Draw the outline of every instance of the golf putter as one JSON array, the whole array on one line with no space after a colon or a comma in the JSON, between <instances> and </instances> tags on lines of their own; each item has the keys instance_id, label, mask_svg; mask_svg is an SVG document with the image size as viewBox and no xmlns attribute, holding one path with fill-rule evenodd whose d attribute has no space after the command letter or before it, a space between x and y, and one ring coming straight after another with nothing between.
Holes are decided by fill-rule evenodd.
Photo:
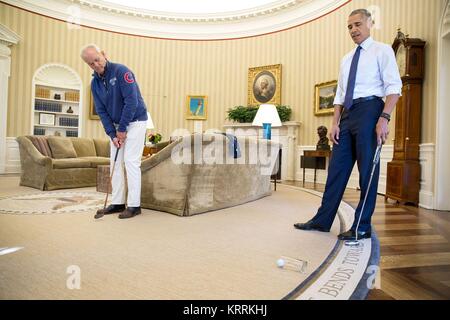
<instances>
[{"instance_id":1,"label":"golf putter","mask_svg":"<svg viewBox=\"0 0 450 320\"><path fill-rule=\"evenodd\" d=\"M374 172L376 168L376 165L379 163L382 144L381 144L377 146L374 156L372 166L369 182L364 198L363 202L359 216L357 225L356 230L356 236L355 240L349 240L345 241L345 245L348 246L357 246L359 245L358 234L358 230L363 211L364 211L365 205L368 195L373 177Z\"/></svg>"},{"instance_id":2,"label":"golf putter","mask_svg":"<svg viewBox=\"0 0 450 320\"><path fill-rule=\"evenodd\" d=\"M105 200L103 210L98 210L94 217L96 219L98 219L104 216L104 212L106 208L108 197L111 190L109 190L111 185L112 188L112 177L114 173L115 166L120 148L116 148L116 151L114 160L113 165L109 179L108 189L107 191Z\"/></svg>"}]
</instances>

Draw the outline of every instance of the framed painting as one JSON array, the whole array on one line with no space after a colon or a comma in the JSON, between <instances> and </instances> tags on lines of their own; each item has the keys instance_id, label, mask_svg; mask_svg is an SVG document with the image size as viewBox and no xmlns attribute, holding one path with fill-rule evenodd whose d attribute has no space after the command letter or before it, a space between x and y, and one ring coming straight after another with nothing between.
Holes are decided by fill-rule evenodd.
<instances>
[{"instance_id":1,"label":"framed painting","mask_svg":"<svg viewBox=\"0 0 450 320\"><path fill-rule=\"evenodd\" d=\"M315 115L326 115L334 113L334 104L333 104L336 93L337 87L337 80L328 82L322 83L315 85L315 97L314 101L315 109Z\"/></svg>"},{"instance_id":2,"label":"framed painting","mask_svg":"<svg viewBox=\"0 0 450 320\"><path fill-rule=\"evenodd\" d=\"M186 108L186 119L191 120L206 120L207 118L207 96L201 95L188 95L187 97Z\"/></svg>"},{"instance_id":3,"label":"framed painting","mask_svg":"<svg viewBox=\"0 0 450 320\"><path fill-rule=\"evenodd\" d=\"M248 72L248 105L272 104L279 105L281 104L281 63L276 65L272 65L250 68Z\"/></svg>"},{"instance_id":4,"label":"framed painting","mask_svg":"<svg viewBox=\"0 0 450 320\"><path fill-rule=\"evenodd\" d=\"M89 118L92 120L99 120L100 118L96 111L95 107L94 102L93 96L91 91L89 88L90 96L90 109Z\"/></svg>"}]
</instances>

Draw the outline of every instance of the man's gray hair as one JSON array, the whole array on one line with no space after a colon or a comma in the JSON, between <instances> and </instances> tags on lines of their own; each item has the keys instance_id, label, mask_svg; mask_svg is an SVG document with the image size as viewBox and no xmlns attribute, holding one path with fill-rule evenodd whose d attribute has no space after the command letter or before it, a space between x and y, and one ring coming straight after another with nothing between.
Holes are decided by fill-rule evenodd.
<instances>
[{"instance_id":1,"label":"man's gray hair","mask_svg":"<svg viewBox=\"0 0 450 320\"><path fill-rule=\"evenodd\" d=\"M352 15L360 14L364 16L369 19L373 18L372 17L371 13L366 9L357 9L353 11L352 11L350 15L348 16L354 16Z\"/></svg>"},{"instance_id":2,"label":"man's gray hair","mask_svg":"<svg viewBox=\"0 0 450 320\"><path fill-rule=\"evenodd\" d=\"M80 55L82 58L84 53L87 49L91 49L91 48L96 50L96 52L101 53L101 49L95 44L89 44L85 46L81 49L80 54Z\"/></svg>"}]
</instances>

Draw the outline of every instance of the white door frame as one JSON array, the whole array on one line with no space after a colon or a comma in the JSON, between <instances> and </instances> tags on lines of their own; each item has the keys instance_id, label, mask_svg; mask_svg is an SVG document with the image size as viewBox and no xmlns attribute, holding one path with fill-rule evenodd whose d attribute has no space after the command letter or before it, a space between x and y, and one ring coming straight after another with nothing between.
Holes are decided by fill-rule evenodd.
<instances>
[{"instance_id":1,"label":"white door frame","mask_svg":"<svg viewBox=\"0 0 450 320\"><path fill-rule=\"evenodd\" d=\"M0 174L5 173L6 171L6 144L8 100L8 89L11 66L11 51L9 47L16 44L20 41L20 37L0 23Z\"/></svg>"},{"instance_id":2,"label":"white door frame","mask_svg":"<svg viewBox=\"0 0 450 320\"><path fill-rule=\"evenodd\" d=\"M434 202L434 209L439 210L450 210L450 167L447 160L450 159L450 145L448 141L448 129L450 122L450 110L449 106L450 96L450 1L447 0L443 9L443 15L439 26L438 37L437 92L436 119L436 142L435 169Z\"/></svg>"}]
</instances>

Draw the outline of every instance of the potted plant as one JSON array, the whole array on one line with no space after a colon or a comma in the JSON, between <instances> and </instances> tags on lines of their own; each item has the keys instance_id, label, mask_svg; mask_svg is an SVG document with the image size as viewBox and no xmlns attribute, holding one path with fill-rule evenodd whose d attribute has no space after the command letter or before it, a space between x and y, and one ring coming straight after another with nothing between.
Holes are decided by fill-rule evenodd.
<instances>
[{"instance_id":1,"label":"potted plant","mask_svg":"<svg viewBox=\"0 0 450 320\"><path fill-rule=\"evenodd\" d=\"M157 134L150 133L148 136L148 140L150 144L156 144L160 142L162 138L162 135L159 133L155 133Z\"/></svg>"},{"instance_id":2,"label":"potted plant","mask_svg":"<svg viewBox=\"0 0 450 320\"><path fill-rule=\"evenodd\" d=\"M258 110L259 106L237 106L227 111L228 115L227 119L228 119L234 122L245 123L251 123L254 119ZM281 122L285 122L290 120L292 114L292 110L289 106L283 105L278 105L276 106Z\"/></svg>"}]
</instances>

